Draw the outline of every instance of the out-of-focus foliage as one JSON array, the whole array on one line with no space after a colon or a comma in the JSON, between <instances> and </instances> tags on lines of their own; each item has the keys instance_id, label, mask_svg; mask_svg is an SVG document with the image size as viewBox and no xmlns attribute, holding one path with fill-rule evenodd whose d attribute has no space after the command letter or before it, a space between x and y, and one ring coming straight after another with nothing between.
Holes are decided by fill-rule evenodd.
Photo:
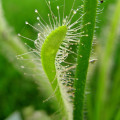
<instances>
[{"instance_id":1,"label":"out-of-focus foliage","mask_svg":"<svg viewBox=\"0 0 120 120\"><path fill-rule=\"evenodd\" d=\"M48 103L44 103L43 105L43 97L40 93L38 89L38 85L31 79L24 76L14 68L12 64L2 55L0 55L0 119L2 120L8 116L15 111L18 110L22 112L22 109L28 106L32 105L36 110L45 109L46 109L49 114L53 113L51 112L53 111Z\"/></svg>"},{"instance_id":2,"label":"out-of-focus foliage","mask_svg":"<svg viewBox=\"0 0 120 120\"><path fill-rule=\"evenodd\" d=\"M34 81L31 77L27 77L22 74L18 71L20 68L20 66L17 66L17 70L13 62L11 65L11 62L6 56L0 47L0 120L2 120L4 119L14 112L14 111L19 110L23 117L23 109L27 107L28 106L34 106L32 107L36 110L45 109L48 114L50 114L54 111L53 107L48 103L50 102L43 103L43 101L45 98L41 94L39 90L39 87ZM33 38L37 36L33 36L33 31L35 34L35 31L29 27L30 28L25 27L25 21L27 20L31 22L31 24L35 24L36 22L36 17L34 12L35 8L44 7L44 5L40 5L41 2L37 0L36 1L32 0L31 1L27 0L28 1L21 0L23 1L14 0L10 1L8 0L4 0L2 1L3 5L4 11L3 10L5 16L8 23L16 33L23 31L24 34L29 35Z\"/></svg>"}]
</instances>

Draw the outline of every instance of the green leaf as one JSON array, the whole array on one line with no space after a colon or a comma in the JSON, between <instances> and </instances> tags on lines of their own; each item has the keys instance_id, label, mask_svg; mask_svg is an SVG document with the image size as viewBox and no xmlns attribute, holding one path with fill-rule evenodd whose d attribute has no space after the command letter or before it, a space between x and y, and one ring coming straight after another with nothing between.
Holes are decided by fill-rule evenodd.
<instances>
[{"instance_id":1,"label":"green leaf","mask_svg":"<svg viewBox=\"0 0 120 120\"><path fill-rule=\"evenodd\" d=\"M60 46L66 35L67 29L67 27L65 26L61 26L59 27L50 33L43 44L41 50L41 58L43 67L51 83L52 83L52 82L55 78L56 73L55 62L55 58L58 50ZM55 90L57 83L55 86L54 83L52 86Z\"/></svg>"},{"instance_id":2,"label":"green leaf","mask_svg":"<svg viewBox=\"0 0 120 120\"><path fill-rule=\"evenodd\" d=\"M60 26L49 34L46 39L42 46L41 51L41 57L42 65L47 76L48 77L52 87L54 91L59 104L60 104L60 108L63 114L66 116L65 114L68 112L65 112L65 107L62 96L60 91L56 75L55 61L56 55L60 46L62 42L65 38L67 30L67 27L65 26Z\"/></svg>"}]
</instances>

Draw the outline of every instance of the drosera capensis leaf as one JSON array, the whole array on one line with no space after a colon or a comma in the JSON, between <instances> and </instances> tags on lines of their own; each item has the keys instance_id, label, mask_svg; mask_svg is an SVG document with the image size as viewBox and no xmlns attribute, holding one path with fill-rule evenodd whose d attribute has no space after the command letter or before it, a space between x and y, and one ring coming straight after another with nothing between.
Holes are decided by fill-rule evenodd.
<instances>
[{"instance_id":1,"label":"drosera capensis leaf","mask_svg":"<svg viewBox=\"0 0 120 120\"><path fill-rule=\"evenodd\" d=\"M59 27L50 33L50 35L48 35L43 44L41 50L41 60L43 68L50 82L52 87L55 92L56 97L59 103L63 105L59 105L63 107L61 108L59 109L62 109L63 112L65 115L64 106L63 100L61 100L62 97L61 96L60 89L59 88L57 79L56 75L55 60L56 55L60 46L62 42L65 38L67 30L67 26L61 26Z\"/></svg>"},{"instance_id":2,"label":"drosera capensis leaf","mask_svg":"<svg viewBox=\"0 0 120 120\"><path fill-rule=\"evenodd\" d=\"M67 29L67 27L65 26L61 26L59 27L50 33L50 34L46 39L42 46L41 51L41 58L43 67L51 83L52 83L52 82L55 78L56 73L55 62L55 58L58 50L60 46L66 35ZM56 84L55 87L53 82L53 86L52 86L54 90L56 88Z\"/></svg>"}]
</instances>

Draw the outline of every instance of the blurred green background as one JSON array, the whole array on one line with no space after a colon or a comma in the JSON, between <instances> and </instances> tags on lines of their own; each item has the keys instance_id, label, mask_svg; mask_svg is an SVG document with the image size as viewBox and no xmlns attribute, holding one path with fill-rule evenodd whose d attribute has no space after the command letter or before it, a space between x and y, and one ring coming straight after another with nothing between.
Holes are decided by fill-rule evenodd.
<instances>
[{"instance_id":1,"label":"blurred green background","mask_svg":"<svg viewBox=\"0 0 120 120\"><path fill-rule=\"evenodd\" d=\"M25 119L25 116L30 113L31 114L36 112L34 111L45 111L44 115L45 114L52 115L55 111L54 107L48 102L43 103L44 97L40 90L39 89L38 85L35 83L33 78L25 76L21 71L18 64L17 68L13 60L16 56L11 56L14 54L8 54L9 52L7 54L7 49L10 50L7 46L8 44L1 42L3 37L0 37L0 45L1 43L0 52L0 120L3 120L9 116L16 111L18 111L19 112L22 119ZM5 19L8 24L12 30L11 34L17 35L19 33L32 39L36 39L37 35L36 31L32 29L32 28L25 25L25 21L28 21L33 25L37 24L36 15L34 11L36 8L47 22L48 22L47 16L48 12L48 8L44 0L2 0L2 6ZM97 19L98 19L99 23L97 23L98 29L97 27L96 32L97 42L103 47L104 47L106 38L109 31L109 27L111 22L111 15L114 11L116 4L116 0L106 0L104 3L99 5L99 9L103 11L98 15ZM111 69L110 72L111 73L109 77L113 83L112 79L114 79L115 75L120 67L120 41L120 34L118 34L117 39L119 39L116 45ZM66 5L66 13L69 11L72 5L73 1L65 0L70 4ZM60 5L62 4L61 1L56 2L56 0L51 1L53 6ZM34 45L30 42L25 40L26 39L21 39L23 43L25 42L30 43L28 44L32 46ZM77 0L76 5L75 3L76 8L79 4L79 0ZM3 34L0 30L0 36L4 35ZM0 23L0 25L3 24L5 23ZM5 48L1 46L6 46ZM93 90L94 92L94 88L93 86ZM42 119L45 120L46 118Z\"/></svg>"},{"instance_id":2,"label":"blurred green background","mask_svg":"<svg viewBox=\"0 0 120 120\"><path fill-rule=\"evenodd\" d=\"M8 58L6 56L3 50L0 47L0 120L3 120L16 111L19 111L21 115L19 116L23 116L23 111L25 108L31 106L31 109L33 109L33 113L38 110L45 110L47 114L51 115L54 111L55 110L51 108L53 107L47 102L43 103L44 98L39 89L39 87L34 81L31 77L26 76L22 73L19 71L20 67L18 64L17 69L13 62ZM32 39L36 38L36 31L34 30L30 27L26 27L25 22L26 20L30 22L31 24L35 24L37 22L36 18L35 9L42 10L41 12L45 17L44 12L42 9L48 9L46 5L44 0L20 0L22 1L16 0L2 0L2 6L4 14L6 20L9 25L13 29L13 33L17 34L20 33L24 35L28 36ZM23 42L27 42L33 46L33 42L32 44L27 41L24 39L22 39ZM21 118L23 119L25 117Z\"/></svg>"}]
</instances>

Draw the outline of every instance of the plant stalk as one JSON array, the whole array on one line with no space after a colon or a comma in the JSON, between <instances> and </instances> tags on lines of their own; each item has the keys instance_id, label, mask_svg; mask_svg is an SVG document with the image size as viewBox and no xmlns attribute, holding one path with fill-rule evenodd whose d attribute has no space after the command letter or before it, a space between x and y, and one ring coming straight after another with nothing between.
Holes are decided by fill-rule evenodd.
<instances>
[{"instance_id":1,"label":"plant stalk","mask_svg":"<svg viewBox=\"0 0 120 120\"><path fill-rule=\"evenodd\" d=\"M83 37L81 37L79 46L78 47L78 55L77 59L76 76L77 79L74 84L75 90L74 107L74 114L73 112L74 116L74 120L83 120L83 116L84 102L85 91L86 77L89 63L89 59L91 50L93 37L94 33L95 24L96 16L97 0L84 0L84 14L82 23L84 27L83 27L82 31L84 31Z\"/></svg>"}]
</instances>

